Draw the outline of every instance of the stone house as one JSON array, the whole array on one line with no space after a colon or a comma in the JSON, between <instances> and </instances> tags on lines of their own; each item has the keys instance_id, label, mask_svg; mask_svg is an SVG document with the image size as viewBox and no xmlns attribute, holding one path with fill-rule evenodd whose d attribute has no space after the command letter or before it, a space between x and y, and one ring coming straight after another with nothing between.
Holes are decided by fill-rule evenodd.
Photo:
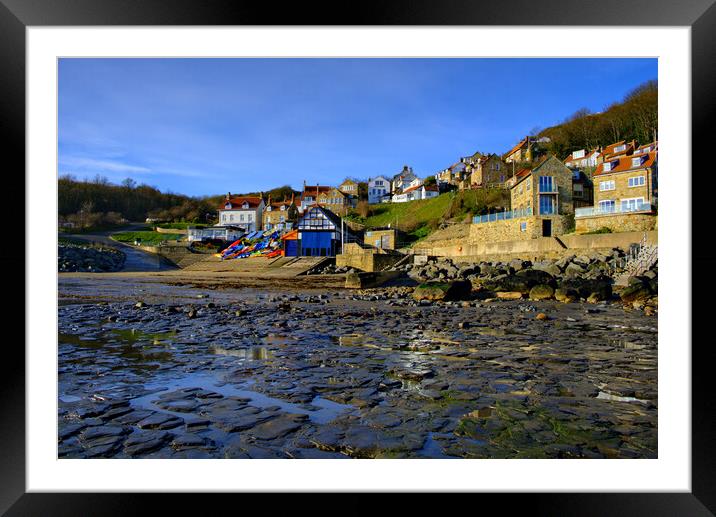
<instances>
[{"instance_id":1,"label":"stone house","mask_svg":"<svg viewBox=\"0 0 716 517\"><path fill-rule=\"evenodd\" d=\"M511 149L503 155L504 162L528 162L533 160L533 142L531 141L529 136L526 136Z\"/></svg>"},{"instance_id":2,"label":"stone house","mask_svg":"<svg viewBox=\"0 0 716 517\"><path fill-rule=\"evenodd\" d=\"M358 183L350 179L346 179L339 185L338 189L343 193L350 196L358 196Z\"/></svg>"},{"instance_id":3,"label":"stone house","mask_svg":"<svg viewBox=\"0 0 716 517\"><path fill-rule=\"evenodd\" d=\"M573 198L573 172L558 159L552 155L543 159L533 169L523 169L505 183L510 189L512 210L523 210L539 215L550 216L574 213Z\"/></svg>"},{"instance_id":4,"label":"stone house","mask_svg":"<svg viewBox=\"0 0 716 517\"><path fill-rule=\"evenodd\" d=\"M378 176L373 178L369 178L368 185L368 200L369 204L382 203L386 198L390 200L391 190L391 181L383 176Z\"/></svg>"},{"instance_id":5,"label":"stone house","mask_svg":"<svg viewBox=\"0 0 716 517\"><path fill-rule=\"evenodd\" d=\"M278 202L272 202L270 195L264 209L262 223L263 221L263 229L268 230L272 230L273 229L283 231L291 228L293 226L289 221L289 214L292 204L295 208L295 205L293 194L291 200L285 200Z\"/></svg>"},{"instance_id":6,"label":"stone house","mask_svg":"<svg viewBox=\"0 0 716 517\"><path fill-rule=\"evenodd\" d=\"M504 187L505 182L509 176L507 163L499 156L495 154L483 155L471 165L467 166L467 174L469 174L469 188L481 188Z\"/></svg>"},{"instance_id":7,"label":"stone house","mask_svg":"<svg viewBox=\"0 0 716 517\"><path fill-rule=\"evenodd\" d=\"M656 218L658 191L657 150L627 155L617 155L597 166L593 176L594 190L594 206L581 208L575 212L576 232L593 231L605 227L615 231L640 231L653 229L656 224Z\"/></svg>"},{"instance_id":8,"label":"stone house","mask_svg":"<svg viewBox=\"0 0 716 517\"><path fill-rule=\"evenodd\" d=\"M348 201L348 205L352 208L356 208L359 198L358 190L359 186L357 182L350 179L346 179L345 181L338 186L338 190L344 194Z\"/></svg>"},{"instance_id":9,"label":"stone house","mask_svg":"<svg viewBox=\"0 0 716 517\"><path fill-rule=\"evenodd\" d=\"M318 185L314 186L307 186L304 181L304 189L301 196L300 207L301 212L305 211L308 207L317 203L325 206L336 214L344 215L351 206L350 200L348 196L335 187Z\"/></svg>"},{"instance_id":10,"label":"stone house","mask_svg":"<svg viewBox=\"0 0 716 517\"><path fill-rule=\"evenodd\" d=\"M232 196L230 192L226 194L224 202L218 207L219 221L217 226L232 226L240 228L247 232L254 231L262 229L262 221L265 202L261 196Z\"/></svg>"},{"instance_id":11,"label":"stone house","mask_svg":"<svg viewBox=\"0 0 716 517\"><path fill-rule=\"evenodd\" d=\"M331 188L328 190L317 194L316 199L316 203L327 208L332 212L340 216L345 215L351 206L349 197L337 188Z\"/></svg>"}]
</instances>

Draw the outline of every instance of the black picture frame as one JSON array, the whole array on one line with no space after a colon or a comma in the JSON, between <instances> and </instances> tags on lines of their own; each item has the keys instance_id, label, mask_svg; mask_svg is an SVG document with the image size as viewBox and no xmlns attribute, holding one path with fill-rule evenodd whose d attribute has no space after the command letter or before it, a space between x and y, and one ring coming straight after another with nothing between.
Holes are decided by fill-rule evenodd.
<instances>
[{"instance_id":1,"label":"black picture frame","mask_svg":"<svg viewBox=\"0 0 716 517\"><path fill-rule=\"evenodd\" d=\"M23 206L10 207L15 214L23 214L26 192L18 170L24 170L25 92L25 29L29 26L98 25L526 25L599 25L690 26L692 39L692 167L710 181L707 159L713 148L713 119L716 103L716 50L712 36L716 31L716 0L545 0L539 3L528 0L511 0L502 2L413 0L365 1L355 4L319 2L296 2L278 7L269 3L223 0L0 0L0 87L2 91L0 125L7 156L14 156L16 182L11 196L5 189L7 201ZM475 494L481 504L492 502L535 515L713 515L716 510L716 455L714 451L716 402L709 382L716 349L705 332L692 348L692 489L691 493L577 494ZM7 342L2 383L0 439L0 510L8 515L129 515L148 509L148 494L38 494L25 492L25 351ZM691 296L693 329L704 328L711 315L709 303L699 303L698 295L714 292L713 270L716 254L708 244L709 220L705 210L709 189L693 189L691 212L694 247L691 253L693 275L698 275L698 287ZM371 495L353 495L339 503L341 513L369 514L375 510ZM24 247L17 244L0 252L0 263L16 271L24 262ZM184 494L161 499L163 513L191 509ZM305 496L296 493L287 499L272 497L272 514L281 512L280 505L301 506ZM3 314L4 323L18 322L25 307L16 298ZM426 504L422 497L414 496L400 505L403 511ZM227 498L211 494L198 498L214 506ZM690 343L665 343L687 349ZM452 505L466 503L462 495ZM684 207L683 217L689 217L689 207ZM688 174L688 163L679 173Z\"/></svg>"}]
</instances>

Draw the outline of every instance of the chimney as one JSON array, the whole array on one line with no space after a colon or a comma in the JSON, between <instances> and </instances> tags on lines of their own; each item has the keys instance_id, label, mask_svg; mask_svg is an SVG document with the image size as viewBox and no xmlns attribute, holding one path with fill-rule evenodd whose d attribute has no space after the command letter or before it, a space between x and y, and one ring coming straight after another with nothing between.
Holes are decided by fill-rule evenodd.
<instances>
[{"instance_id":1,"label":"chimney","mask_svg":"<svg viewBox=\"0 0 716 517\"><path fill-rule=\"evenodd\" d=\"M229 191L226 195L226 201L229 201L231 196L231 194Z\"/></svg>"}]
</instances>

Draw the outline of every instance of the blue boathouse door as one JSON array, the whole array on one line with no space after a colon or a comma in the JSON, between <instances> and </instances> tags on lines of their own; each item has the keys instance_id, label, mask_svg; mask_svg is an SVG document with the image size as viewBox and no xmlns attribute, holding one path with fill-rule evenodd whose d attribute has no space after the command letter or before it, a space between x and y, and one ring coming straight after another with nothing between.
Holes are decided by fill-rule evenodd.
<instances>
[{"instance_id":1,"label":"blue boathouse door","mask_svg":"<svg viewBox=\"0 0 716 517\"><path fill-rule=\"evenodd\" d=\"M301 254L304 256L333 256L332 242L333 232L331 231L319 231L307 232L302 232L301 247Z\"/></svg>"}]
</instances>

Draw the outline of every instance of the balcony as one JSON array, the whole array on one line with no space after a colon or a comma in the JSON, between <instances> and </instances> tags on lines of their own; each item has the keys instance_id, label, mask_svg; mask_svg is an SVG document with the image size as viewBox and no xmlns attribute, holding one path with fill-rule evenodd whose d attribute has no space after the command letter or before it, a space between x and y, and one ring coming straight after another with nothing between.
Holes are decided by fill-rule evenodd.
<instances>
[{"instance_id":1,"label":"balcony","mask_svg":"<svg viewBox=\"0 0 716 517\"><path fill-rule=\"evenodd\" d=\"M473 219L473 224L478 224L497 221L508 220L521 217L532 216L532 208L524 208L526 209L515 210L476 216Z\"/></svg>"},{"instance_id":2,"label":"balcony","mask_svg":"<svg viewBox=\"0 0 716 517\"><path fill-rule=\"evenodd\" d=\"M555 184L551 184L543 185L545 184L540 184L538 188L539 188L539 193L558 193L558 186Z\"/></svg>"},{"instance_id":3,"label":"balcony","mask_svg":"<svg viewBox=\"0 0 716 517\"><path fill-rule=\"evenodd\" d=\"M626 213L647 212L651 212L655 211L656 206L649 202L645 202L634 205L627 206L615 205L612 209L607 209L598 207L591 207L577 208L575 211L575 218L622 214Z\"/></svg>"}]
</instances>

